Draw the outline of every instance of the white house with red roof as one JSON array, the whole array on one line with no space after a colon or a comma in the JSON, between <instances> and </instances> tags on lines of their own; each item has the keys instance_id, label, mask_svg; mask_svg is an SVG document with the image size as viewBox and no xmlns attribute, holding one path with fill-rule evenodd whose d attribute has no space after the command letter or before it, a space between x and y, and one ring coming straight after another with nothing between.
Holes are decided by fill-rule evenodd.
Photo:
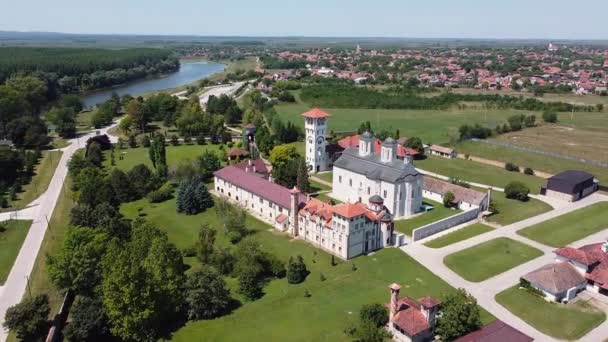
<instances>
[{"instance_id":1,"label":"white house with red roof","mask_svg":"<svg viewBox=\"0 0 608 342\"><path fill-rule=\"evenodd\" d=\"M392 335L393 341L406 342L417 342L421 341L432 340L433 334L441 304L440 301L432 297L424 297L417 300L406 296L399 298L399 294L401 287L399 284L395 283L389 286L390 292L390 301L387 305L389 310L389 320L386 328Z\"/></svg>"}]
</instances>

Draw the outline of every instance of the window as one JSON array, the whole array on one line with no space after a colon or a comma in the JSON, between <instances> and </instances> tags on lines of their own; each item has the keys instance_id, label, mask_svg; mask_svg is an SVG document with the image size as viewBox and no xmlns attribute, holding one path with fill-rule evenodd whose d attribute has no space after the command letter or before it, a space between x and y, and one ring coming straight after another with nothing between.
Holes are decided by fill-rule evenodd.
<instances>
[{"instance_id":1,"label":"window","mask_svg":"<svg viewBox=\"0 0 608 342\"><path fill-rule=\"evenodd\" d=\"M383 192L383 196L386 200L387 196L387 192L385 189Z\"/></svg>"},{"instance_id":2,"label":"window","mask_svg":"<svg viewBox=\"0 0 608 342\"><path fill-rule=\"evenodd\" d=\"M349 179L349 186L352 186L352 179Z\"/></svg>"},{"instance_id":3,"label":"window","mask_svg":"<svg viewBox=\"0 0 608 342\"><path fill-rule=\"evenodd\" d=\"M371 190L369 186L367 188L367 194L370 195L371 194Z\"/></svg>"},{"instance_id":4,"label":"window","mask_svg":"<svg viewBox=\"0 0 608 342\"><path fill-rule=\"evenodd\" d=\"M340 184L342 182L342 178L341 174L338 178Z\"/></svg>"}]
</instances>

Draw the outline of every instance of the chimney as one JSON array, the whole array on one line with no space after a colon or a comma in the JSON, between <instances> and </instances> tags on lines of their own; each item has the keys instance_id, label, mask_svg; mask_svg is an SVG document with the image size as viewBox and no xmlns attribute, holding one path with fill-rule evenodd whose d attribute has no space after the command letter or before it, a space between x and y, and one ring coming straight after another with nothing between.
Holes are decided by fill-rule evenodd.
<instances>
[{"instance_id":1,"label":"chimney","mask_svg":"<svg viewBox=\"0 0 608 342\"><path fill-rule=\"evenodd\" d=\"M405 154L404 157L404 164L406 164L407 165L412 163L412 158L413 160L412 156Z\"/></svg>"},{"instance_id":2,"label":"chimney","mask_svg":"<svg viewBox=\"0 0 608 342\"><path fill-rule=\"evenodd\" d=\"M300 191L295 185L290 192L290 214L289 212L290 218L290 232L293 237L298 236L299 231L298 224L299 199Z\"/></svg>"},{"instance_id":3,"label":"chimney","mask_svg":"<svg viewBox=\"0 0 608 342\"><path fill-rule=\"evenodd\" d=\"M245 168L245 172L248 173L249 172L249 168L247 165Z\"/></svg>"},{"instance_id":4,"label":"chimney","mask_svg":"<svg viewBox=\"0 0 608 342\"><path fill-rule=\"evenodd\" d=\"M248 159L248 165L251 166L252 164L252 160L250 159Z\"/></svg>"},{"instance_id":5,"label":"chimney","mask_svg":"<svg viewBox=\"0 0 608 342\"><path fill-rule=\"evenodd\" d=\"M253 173L256 173L256 167L257 166L253 165Z\"/></svg>"},{"instance_id":6,"label":"chimney","mask_svg":"<svg viewBox=\"0 0 608 342\"><path fill-rule=\"evenodd\" d=\"M399 292L401 287L398 283L394 283L389 286L390 292L389 318L389 322L392 323L397 312L398 308L398 302Z\"/></svg>"}]
</instances>

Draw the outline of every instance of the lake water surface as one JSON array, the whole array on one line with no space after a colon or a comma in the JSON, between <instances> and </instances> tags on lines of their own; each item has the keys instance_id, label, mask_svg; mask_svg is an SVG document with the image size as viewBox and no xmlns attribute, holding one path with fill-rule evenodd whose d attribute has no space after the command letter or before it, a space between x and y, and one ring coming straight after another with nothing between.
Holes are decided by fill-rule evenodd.
<instances>
[{"instance_id":1,"label":"lake water surface","mask_svg":"<svg viewBox=\"0 0 608 342\"><path fill-rule=\"evenodd\" d=\"M152 78L133 82L125 85L110 89L92 93L86 95L81 98L85 107L91 107L97 104L104 102L111 97L112 92L116 92L120 96L127 94L134 96L141 95L148 92L178 87L222 71L224 70L225 66L224 64L202 61L182 61L179 71L172 73L164 77L158 78Z\"/></svg>"}]
</instances>

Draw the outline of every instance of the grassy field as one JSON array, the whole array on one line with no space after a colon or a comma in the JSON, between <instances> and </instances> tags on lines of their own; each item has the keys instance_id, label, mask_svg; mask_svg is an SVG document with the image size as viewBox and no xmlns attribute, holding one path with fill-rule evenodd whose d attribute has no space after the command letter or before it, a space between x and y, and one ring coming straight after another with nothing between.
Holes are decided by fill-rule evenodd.
<instances>
[{"instance_id":1,"label":"grassy field","mask_svg":"<svg viewBox=\"0 0 608 342\"><path fill-rule=\"evenodd\" d=\"M151 168L152 168L152 164L149 158L148 149L149 148L141 147L134 148L116 149L114 150L115 156L116 167L124 170L128 170L139 164L144 164ZM212 150L218 150L220 145L189 145L184 144L177 146L166 145L167 165L173 165L180 160L187 159L195 159L202 155L203 151L211 149ZM110 151L104 151L104 166L111 167ZM123 160L120 159L119 155L123 155Z\"/></svg>"},{"instance_id":2,"label":"grassy field","mask_svg":"<svg viewBox=\"0 0 608 342\"><path fill-rule=\"evenodd\" d=\"M444 264L465 279L474 282L479 282L485 280L542 255L543 253L539 250L514 240L503 237L488 241L458 252L448 255L444 260Z\"/></svg>"},{"instance_id":3,"label":"grassy field","mask_svg":"<svg viewBox=\"0 0 608 342\"><path fill-rule=\"evenodd\" d=\"M462 94L496 94L501 95L522 96L525 98L534 98L541 101L552 102L558 101L581 105L593 105L601 103L608 105L608 97L595 95L583 95L583 96L570 93L563 94L551 93L544 94L542 97L536 96L532 93L528 92L523 92L511 90L486 90L480 91L479 89L467 88L452 88L451 91Z\"/></svg>"},{"instance_id":4,"label":"grassy field","mask_svg":"<svg viewBox=\"0 0 608 342\"><path fill-rule=\"evenodd\" d=\"M302 255L308 268L311 272L304 283L299 285L290 285L283 279L271 281L264 289L266 295L254 302L243 301L243 305L229 315L214 320L190 322L171 337L176 341L204 340L209 341L234 341L245 340L254 336L258 340L343 341L348 339L343 333L344 328L357 318L357 313L361 305L369 303L385 303L388 299L387 285L396 281L403 285L403 294L415 297L430 295L438 297L454 289L398 249L386 249L369 256L360 257L348 262L339 262L337 266L331 266L331 256L300 240L294 240L249 216L246 226L253 231L252 238L260 242L266 250L286 261L290 256ZM216 228L220 228L220 222L214 207L198 215L189 216L177 213L175 209L175 199L157 204L150 204L145 200L122 205L121 211L129 218L140 216L154 223L168 234L170 240L180 248L187 248L194 244L200 225L204 222ZM229 243L220 230L215 243L226 247ZM490 322L493 318L484 311L483 322ZM198 261L192 258L186 261L196 269ZM312 294L310 298L304 297L305 288ZM324 282L319 279L321 273L327 278ZM234 285L234 279L228 279L229 284Z\"/></svg>"},{"instance_id":5,"label":"grassy field","mask_svg":"<svg viewBox=\"0 0 608 342\"><path fill-rule=\"evenodd\" d=\"M21 247L26 237L32 222L31 220L12 220L10 221L0 222L0 286L4 284L8 276Z\"/></svg>"},{"instance_id":6,"label":"grassy field","mask_svg":"<svg viewBox=\"0 0 608 342\"><path fill-rule=\"evenodd\" d=\"M333 172L325 172L321 173L315 174L315 176L330 183L334 182L333 181Z\"/></svg>"},{"instance_id":7,"label":"grassy field","mask_svg":"<svg viewBox=\"0 0 608 342\"><path fill-rule=\"evenodd\" d=\"M470 124L477 123L484 124L490 127L495 127L498 123L503 124L509 116L525 112L514 110L489 110L475 109L459 110L455 109L445 110L417 110L383 109L323 108L333 116L329 120L329 129L336 131L356 131L361 122L369 120L376 131L386 129L392 132L399 128L401 136L411 137L416 136L421 138L424 143L447 143L458 137L458 128L463 124ZM310 107L307 103L297 102L295 103L281 103L275 106L277 112L282 119L293 123L302 127L304 123L300 114L309 111ZM296 90L295 95L299 95Z\"/></svg>"},{"instance_id":8,"label":"grassy field","mask_svg":"<svg viewBox=\"0 0 608 342\"><path fill-rule=\"evenodd\" d=\"M457 242L465 240L470 238L493 230L494 229L490 227L481 223L476 223L466 227L449 233L445 235L425 243L424 245L428 247L435 248L441 248Z\"/></svg>"},{"instance_id":9,"label":"grassy field","mask_svg":"<svg viewBox=\"0 0 608 342\"><path fill-rule=\"evenodd\" d=\"M507 199L503 192L492 191L491 196L492 199L495 203L499 211L499 213L489 216L486 220L502 225L506 225L526 219L549 211L553 209L551 206L539 200L531 198L528 201L524 202L512 199Z\"/></svg>"},{"instance_id":10,"label":"grassy field","mask_svg":"<svg viewBox=\"0 0 608 342\"><path fill-rule=\"evenodd\" d=\"M446 208L443 204L424 198L423 200L423 204L433 206L434 208L428 212L422 213L410 219L398 220L394 222L397 230L409 236L411 236L413 230L428 224L459 213L462 211L458 209Z\"/></svg>"},{"instance_id":11,"label":"grassy field","mask_svg":"<svg viewBox=\"0 0 608 342\"><path fill-rule=\"evenodd\" d=\"M575 304L560 304L547 302L542 298L515 286L504 291L496 295L497 302L541 332L558 339L569 340L577 340L606 320L606 316L604 313L585 302L580 301Z\"/></svg>"},{"instance_id":12,"label":"grassy field","mask_svg":"<svg viewBox=\"0 0 608 342\"><path fill-rule=\"evenodd\" d=\"M519 234L544 244L555 247L562 247L595 233L608 228L608 202L601 202L554 218L524 229L517 232Z\"/></svg>"},{"instance_id":13,"label":"grassy field","mask_svg":"<svg viewBox=\"0 0 608 342\"><path fill-rule=\"evenodd\" d=\"M311 191L309 192L313 193L321 191L326 191L331 190L331 186L326 185L311 179L309 182L310 182Z\"/></svg>"},{"instance_id":14,"label":"grassy field","mask_svg":"<svg viewBox=\"0 0 608 342\"><path fill-rule=\"evenodd\" d=\"M34 175L29 183L22 185L22 192L18 193L17 200L11 202L7 195L10 208L0 209L0 211L11 211L16 209L14 208L22 208L26 206L40 195L46 191L53 176L56 168L59 162L63 152L59 151L42 151L42 157L39 163L35 168Z\"/></svg>"},{"instance_id":15,"label":"grassy field","mask_svg":"<svg viewBox=\"0 0 608 342\"><path fill-rule=\"evenodd\" d=\"M76 126L78 132L84 132L93 129L91 121L93 116L97 110L98 109L96 109L92 110L78 113L76 119L77 119Z\"/></svg>"},{"instance_id":16,"label":"grassy field","mask_svg":"<svg viewBox=\"0 0 608 342\"><path fill-rule=\"evenodd\" d=\"M519 150L512 148L487 144L478 142L468 141L456 144L456 148L459 153L472 155L483 158L496 160L504 162L512 162L523 168L528 167L549 173L554 174L570 169L583 170L592 173L602 183L608 183L608 168L600 167L566 159L553 157L537 153ZM559 153L567 153L563 151Z\"/></svg>"},{"instance_id":17,"label":"grassy field","mask_svg":"<svg viewBox=\"0 0 608 342\"><path fill-rule=\"evenodd\" d=\"M533 194L538 194L541 186L545 181L541 178L514 172L510 172L498 167L487 165L472 161L461 159L449 159L433 156L429 156L425 159L415 161L415 166L423 170L439 174L444 176L460 178L465 181L479 183L500 188L504 188L510 181L519 181L527 185Z\"/></svg>"}]
</instances>

